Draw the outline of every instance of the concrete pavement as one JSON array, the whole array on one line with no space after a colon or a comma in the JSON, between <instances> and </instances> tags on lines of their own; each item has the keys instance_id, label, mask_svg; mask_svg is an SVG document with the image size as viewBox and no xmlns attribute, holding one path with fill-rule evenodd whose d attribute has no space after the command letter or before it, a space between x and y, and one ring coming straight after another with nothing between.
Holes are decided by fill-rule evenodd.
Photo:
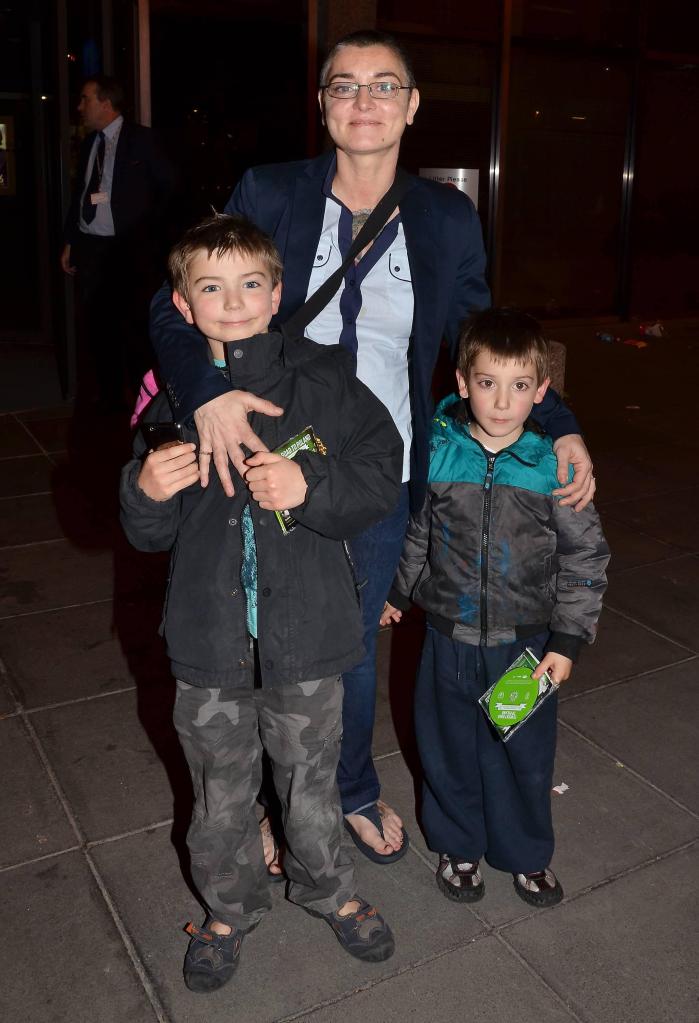
<instances>
[{"instance_id":1,"label":"concrete pavement","mask_svg":"<svg viewBox=\"0 0 699 1023\"><path fill-rule=\"evenodd\" d=\"M699 813L696 764L699 681L699 436L692 390L699 371L698 324L678 324L646 350L597 343L594 328L570 327L557 332L568 346L567 387L594 454L601 510L614 557L599 637L562 692L556 780L569 788L553 798L558 845L554 865L567 891L564 903L547 911L533 911L515 896L510 878L485 867L486 898L472 909L447 902L434 885L434 855L427 850L415 819L414 758L410 726L410 696L420 636L416 621L380 636L380 691L374 749L386 797L403 815L413 842L407 857L388 869L356 858L362 895L379 905L396 932L397 952L387 963L365 966L344 954L325 924L308 917L274 888L274 911L246 941L237 979L215 996L194 996L182 984L183 924L202 915L187 882L183 838L189 814L190 784L170 721L173 689L156 632L167 559L130 551L116 522L118 468L128 455L129 437L121 420L78 418L68 406L17 409L6 392L0 423L0 778L0 889L5 921L0 988L2 1020L87 1023L306 1020L319 1023L341 1020L500 1023L698 1023L696 964Z\"/></svg>"}]
</instances>

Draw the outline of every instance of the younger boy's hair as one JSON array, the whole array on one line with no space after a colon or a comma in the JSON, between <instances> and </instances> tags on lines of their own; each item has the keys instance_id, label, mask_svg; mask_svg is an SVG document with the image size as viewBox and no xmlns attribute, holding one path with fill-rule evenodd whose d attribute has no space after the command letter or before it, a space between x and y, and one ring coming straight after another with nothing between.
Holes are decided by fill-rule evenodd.
<instances>
[{"instance_id":1,"label":"younger boy's hair","mask_svg":"<svg viewBox=\"0 0 699 1023\"><path fill-rule=\"evenodd\" d=\"M457 366L466 381L470 370L480 352L486 351L498 362L511 361L525 363L530 361L534 363L538 386L549 376L549 345L537 320L532 316L514 308L503 307L487 309L474 314L463 323L460 333Z\"/></svg>"},{"instance_id":2,"label":"younger boy's hair","mask_svg":"<svg viewBox=\"0 0 699 1023\"><path fill-rule=\"evenodd\" d=\"M187 230L171 250L168 259L168 267L172 288L189 301L189 271L193 259L198 252L205 250L210 257L214 254L220 257L229 254L238 254L251 258L260 258L270 275L273 287L281 280L283 266L277 249L271 238L245 217L218 213L206 218Z\"/></svg>"}]
</instances>

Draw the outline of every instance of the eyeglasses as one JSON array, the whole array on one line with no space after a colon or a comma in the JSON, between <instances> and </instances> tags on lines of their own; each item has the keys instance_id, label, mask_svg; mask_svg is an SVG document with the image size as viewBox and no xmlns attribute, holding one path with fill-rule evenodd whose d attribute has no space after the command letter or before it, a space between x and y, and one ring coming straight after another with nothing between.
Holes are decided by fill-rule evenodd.
<instances>
[{"instance_id":1,"label":"eyeglasses","mask_svg":"<svg viewBox=\"0 0 699 1023\"><path fill-rule=\"evenodd\" d=\"M325 91L333 99L354 99L358 96L360 88L366 88L373 99L397 99L401 90L411 90L413 86L403 86L391 81L377 81L367 84L362 84L355 82L337 81L325 86L321 86L321 91Z\"/></svg>"}]
</instances>

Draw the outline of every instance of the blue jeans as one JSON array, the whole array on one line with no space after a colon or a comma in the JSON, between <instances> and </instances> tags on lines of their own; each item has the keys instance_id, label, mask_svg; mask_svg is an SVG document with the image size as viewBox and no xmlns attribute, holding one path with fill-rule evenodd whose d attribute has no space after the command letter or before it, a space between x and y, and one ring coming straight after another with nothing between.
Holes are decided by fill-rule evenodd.
<instances>
[{"instance_id":1,"label":"blue jeans","mask_svg":"<svg viewBox=\"0 0 699 1023\"><path fill-rule=\"evenodd\" d=\"M372 743L376 696L376 647L379 618L398 566L407 528L409 514L408 485L403 484L398 505L390 515L359 535L349 543L360 589L364 629L365 657L359 665L344 674L343 735L337 778L344 814L350 813L374 803L379 796L380 787L372 758Z\"/></svg>"}]
</instances>

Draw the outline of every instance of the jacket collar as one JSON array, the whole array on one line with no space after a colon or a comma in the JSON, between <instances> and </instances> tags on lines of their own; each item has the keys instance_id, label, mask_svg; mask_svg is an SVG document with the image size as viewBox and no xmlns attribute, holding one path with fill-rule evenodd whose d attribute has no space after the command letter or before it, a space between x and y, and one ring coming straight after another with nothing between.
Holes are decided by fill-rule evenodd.
<instances>
[{"instance_id":1,"label":"jacket collar","mask_svg":"<svg viewBox=\"0 0 699 1023\"><path fill-rule=\"evenodd\" d=\"M470 419L470 409L467 400L462 398L457 394L452 394L439 403L433 421L433 433L444 436L461 445L474 445L485 452L484 446L472 436L469 429ZM533 466L538 464L546 450L546 434L535 421L530 418L524 422L524 431L514 443L496 453L498 457L506 454L514 457L522 463Z\"/></svg>"},{"instance_id":2,"label":"jacket collar","mask_svg":"<svg viewBox=\"0 0 699 1023\"><path fill-rule=\"evenodd\" d=\"M230 342L225 345L225 353L231 382L234 387L259 393L267 390L275 384L284 371L318 356L330 350L328 346L319 345L303 337L287 337L277 330L272 330L266 333L255 335L242 341Z\"/></svg>"}]
</instances>

